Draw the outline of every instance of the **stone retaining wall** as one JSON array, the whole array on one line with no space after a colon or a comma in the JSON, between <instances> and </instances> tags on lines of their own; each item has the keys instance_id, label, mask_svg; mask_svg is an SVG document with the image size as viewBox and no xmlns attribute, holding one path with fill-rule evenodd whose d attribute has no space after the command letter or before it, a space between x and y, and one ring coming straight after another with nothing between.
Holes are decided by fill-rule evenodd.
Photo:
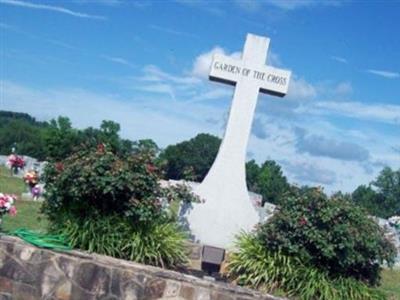
<instances>
[{"instance_id":1,"label":"stone retaining wall","mask_svg":"<svg viewBox=\"0 0 400 300\"><path fill-rule=\"evenodd\" d=\"M228 284L209 281L185 274L130 262L99 255L85 253L80 251L58 252L37 248L22 241L16 237L0 236L0 299L31 300L41 299L56 300L90 300L94 299L111 300L123 299L130 300L174 299L201 300L248 300L252 299L267 300L276 300L281 298L261 294L253 291Z\"/></svg>"}]
</instances>

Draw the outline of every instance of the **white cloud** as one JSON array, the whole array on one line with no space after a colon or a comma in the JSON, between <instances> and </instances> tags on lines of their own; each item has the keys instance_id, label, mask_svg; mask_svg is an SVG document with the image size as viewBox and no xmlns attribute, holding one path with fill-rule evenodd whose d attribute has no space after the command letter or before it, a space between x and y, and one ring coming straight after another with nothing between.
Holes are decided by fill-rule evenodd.
<instances>
[{"instance_id":1,"label":"white cloud","mask_svg":"<svg viewBox=\"0 0 400 300\"><path fill-rule=\"evenodd\" d=\"M15 27L5 23L0 22L0 28L5 29L11 30L15 30L16 29Z\"/></svg>"},{"instance_id":2,"label":"white cloud","mask_svg":"<svg viewBox=\"0 0 400 300\"><path fill-rule=\"evenodd\" d=\"M283 9L292 10L304 7L317 6L339 6L341 5L341 1L337 0L317 1L319 0L296 0L298 1L290 0L266 0L266 2L276 6Z\"/></svg>"},{"instance_id":3,"label":"white cloud","mask_svg":"<svg viewBox=\"0 0 400 300\"><path fill-rule=\"evenodd\" d=\"M335 87L334 92L336 94L340 95L349 94L353 92L353 90L352 86L350 82L341 82Z\"/></svg>"},{"instance_id":4,"label":"white cloud","mask_svg":"<svg viewBox=\"0 0 400 300\"><path fill-rule=\"evenodd\" d=\"M168 81L174 83L174 84L193 85L199 84L201 82L199 79L192 76L176 76L169 73L163 71L159 68L153 65L149 65L144 67L143 71L144 75L141 79L141 80L146 81L153 81L157 82Z\"/></svg>"},{"instance_id":5,"label":"white cloud","mask_svg":"<svg viewBox=\"0 0 400 300\"><path fill-rule=\"evenodd\" d=\"M93 3L102 5L111 6L118 6L124 3L120 0L75 0L74 2L78 3L79 4L93 4Z\"/></svg>"},{"instance_id":6,"label":"white cloud","mask_svg":"<svg viewBox=\"0 0 400 300\"><path fill-rule=\"evenodd\" d=\"M239 6L239 7L251 12L253 12L260 8L261 4L265 4L276 7L283 10L292 10L301 8L305 7L326 5L332 6L336 6L340 5L340 1L331 0L327 1L307 0L262 0L264 1L256 0L238 0L234 2Z\"/></svg>"},{"instance_id":7,"label":"white cloud","mask_svg":"<svg viewBox=\"0 0 400 300\"><path fill-rule=\"evenodd\" d=\"M132 87L132 89L134 89L147 92L156 93L167 94L171 95L171 98L174 99L176 99L175 98L172 87L170 85L166 84L150 84L148 85L141 85L136 87Z\"/></svg>"},{"instance_id":8,"label":"white cloud","mask_svg":"<svg viewBox=\"0 0 400 300\"><path fill-rule=\"evenodd\" d=\"M289 89L287 95L288 98L298 100L306 99L310 99L315 97L317 96L317 92L315 87L302 78L297 78L296 76L292 76L291 80L290 78Z\"/></svg>"},{"instance_id":9,"label":"white cloud","mask_svg":"<svg viewBox=\"0 0 400 300\"><path fill-rule=\"evenodd\" d=\"M372 74L386 78L391 79L399 78L400 77L400 73L391 71L383 70L378 70L371 69L367 70L367 72Z\"/></svg>"},{"instance_id":10,"label":"white cloud","mask_svg":"<svg viewBox=\"0 0 400 300\"><path fill-rule=\"evenodd\" d=\"M190 102L195 102L209 100L213 100L217 99L226 98L230 96L232 96L233 92L231 89L219 88L214 88L201 93L200 93L194 96L190 99Z\"/></svg>"},{"instance_id":11,"label":"white cloud","mask_svg":"<svg viewBox=\"0 0 400 300\"><path fill-rule=\"evenodd\" d=\"M267 63L265 64L270 65L275 67L279 67L282 66L282 63L280 59L279 55L274 52L270 50L269 51L267 55Z\"/></svg>"},{"instance_id":12,"label":"white cloud","mask_svg":"<svg viewBox=\"0 0 400 300\"><path fill-rule=\"evenodd\" d=\"M319 101L321 102L316 102L310 107L303 107L298 110L298 112L304 112L320 114L331 114L333 113L349 117L354 118L377 121L387 123L396 124L400 124L400 105L378 104L367 104L359 102L351 102L329 101Z\"/></svg>"},{"instance_id":13,"label":"white cloud","mask_svg":"<svg viewBox=\"0 0 400 300\"><path fill-rule=\"evenodd\" d=\"M248 0L235 0L234 3L240 8L245 10L246 11L250 12L254 12L258 9L259 9L262 4L260 1Z\"/></svg>"},{"instance_id":14,"label":"white cloud","mask_svg":"<svg viewBox=\"0 0 400 300\"><path fill-rule=\"evenodd\" d=\"M335 56L331 56L331 59L341 63L346 64L348 63L347 59L343 58L344 57Z\"/></svg>"},{"instance_id":15,"label":"white cloud","mask_svg":"<svg viewBox=\"0 0 400 300\"><path fill-rule=\"evenodd\" d=\"M188 0L175 0L176 3L190 7L197 10L204 10L204 11L216 16L220 17L225 15L226 11L214 4L218 3L218 1L210 2L212 1L208 1Z\"/></svg>"},{"instance_id":16,"label":"white cloud","mask_svg":"<svg viewBox=\"0 0 400 300\"><path fill-rule=\"evenodd\" d=\"M236 59L240 59L241 55L241 52L236 52L229 54L223 49L219 46L215 46L214 48L207 52L201 54L195 59L191 73L192 75L203 79L207 79L209 74L212 61L213 57L215 54L219 54L229 56Z\"/></svg>"},{"instance_id":17,"label":"white cloud","mask_svg":"<svg viewBox=\"0 0 400 300\"><path fill-rule=\"evenodd\" d=\"M225 55L230 57L234 59L241 59L242 52L238 51L237 52L229 53L219 46L216 46L209 51L208 51L201 54L195 58L191 72L192 75L203 79L207 79L209 74L212 61L214 55L216 54ZM279 57L276 53L269 51L267 58L267 65L278 66L282 65Z\"/></svg>"},{"instance_id":18,"label":"white cloud","mask_svg":"<svg viewBox=\"0 0 400 300\"><path fill-rule=\"evenodd\" d=\"M293 127L291 120L281 120L274 118L267 118L263 115L258 114L257 118L262 124L263 133L261 132L263 139L260 138L259 133L254 132L254 125L259 126L256 122L253 125L253 134L250 138L248 150L253 153L253 158L260 163L267 159L271 159L276 161L283 166L284 175L287 176L290 182L302 185L322 185L328 193L339 190L346 192L352 192L359 184L365 184L373 180L377 173L382 167L373 167L373 172L369 174L365 172L365 167L358 161L345 161L324 156L313 156L308 153L298 152L296 145L296 133ZM324 130L314 122L310 122L309 127L312 129L321 129L325 137L332 137L332 131ZM312 131L314 135L316 131ZM395 164L390 165L395 166Z\"/></svg>"},{"instance_id":19,"label":"white cloud","mask_svg":"<svg viewBox=\"0 0 400 300\"><path fill-rule=\"evenodd\" d=\"M154 25L150 25L149 27L154 30L172 35L179 36L194 38L198 39L199 38L197 35L190 33L182 31L177 30L163 26Z\"/></svg>"},{"instance_id":20,"label":"white cloud","mask_svg":"<svg viewBox=\"0 0 400 300\"><path fill-rule=\"evenodd\" d=\"M344 141L326 137L326 135L309 134L305 129L297 127L295 131L297 135L296 146L297 151L301 153L307 153L312 156L322 156L345 161L357 161L361 162L366 161L370 158L370 154L367 149L353 142Z\"/></svg>"},{"instance_id":21,"label":"white cloud","mask_svg":"<svg viewBox=\"0 0 400 300\"><path fill-rule=\"evenodd\" d=\"M283 161L285 168L294 175L298 182L314 185L333 185L336 181L336 173L333 171L317 165L308 161L286 162Z\"/></svg>"},{"instance_id":22,"label":"white cloud","mask_svg":"<svg viewBox=\"0 0 400 300\"><path fill-rule=\"evenodd\" d=\"M119 64L131 67L135 67L135 65L127 60L123 58L119 57L110 56L106 55L101 55L100 57L109 61Z\"/></svg>"},{"instance_id":23,"label":"white cloud","mask_svg":"<svg viewBox=\"0 0 400 300\"><path fill-rule=\"evenodd\" d=\"M65 8L65 7L49 5L45 4L40 4L28 2L17 0L0 0L0 4L4 4L9 5L16 6L29 9L45 10L50 11L61 13L80 18L96 19L101 20L106 20L107 18L103 16L93 15L85 13L75 11Z\"/></svg>"}]
</instances>

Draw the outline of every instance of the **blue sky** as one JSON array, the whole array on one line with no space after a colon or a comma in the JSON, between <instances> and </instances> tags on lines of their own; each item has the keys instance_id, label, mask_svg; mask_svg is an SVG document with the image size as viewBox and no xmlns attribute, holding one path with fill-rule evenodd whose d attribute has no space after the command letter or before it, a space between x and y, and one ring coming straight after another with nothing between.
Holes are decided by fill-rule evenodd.
<instances>
[{"instance_id":1,"label":"blue sky","mask_svg":"<svg viewBox=\"0 0 400 300\"><path fill-rule=\"evenodd\" d=\"M271 41L267 61L268 65L292 70L293 74L287 97L282 98L260 95L248 148L248 158L262 162L267 159L274 159L282 165L285 174L292 183L324 186L328 193L337 190L349 191L374 179L384 165L397 169L400 165L400 1L290 1L286 0L244 1L135 1L101 0L39 1L0 0L0 83L0 109L26 112L43 121L61 115L69 116L76 127L99 126L102 119L111 119L121 123L123 136L131 139L152 138L162 147L190 138L203 131L222 136L232 97L233 87L207 81L210 60L215 52L239 57L247 32L270 37Z\"/></svg>"}]
</instances>

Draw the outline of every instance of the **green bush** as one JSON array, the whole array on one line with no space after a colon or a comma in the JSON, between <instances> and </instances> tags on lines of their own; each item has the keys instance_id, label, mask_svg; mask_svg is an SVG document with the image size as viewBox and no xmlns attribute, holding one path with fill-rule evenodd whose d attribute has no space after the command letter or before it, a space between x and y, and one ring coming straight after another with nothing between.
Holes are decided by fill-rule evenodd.
<instances>
[{"instance_id":1,"label":"green bush","mask_svg":"<svg viewBox=\"0 0 400 300\"><path fill-rule=\"evenodd\" d=\"M351 277L357 280L361 280L371 285L377 284L379 280L380 264L385 262L390 265L394 262L395 252L394 246L385 238L383 230L362 209L339 197L329 199L317 188L301 195L290 197L285 200L277 213L264 224L260 226L257 234L264 247L274 252L280 252L291 257L296 257L306 264L325 271L333 278L340 276L345 277Z\"/></svg>"},{"instance_id":2,"label":"green bush","mask_svg":"<svg viewBox=\"0 0 400 300\"><path fill-rule=\"evenodd\" d=\"M263 244L255 234L241 234L237 240L237 251L232 253L229 257L228 268L228 276L239 284L258 289L267 292L282 291L288 296L303 299L338 300L348 299L349 300L374 300L385 299L385 294L379 290L369 287L364 283L351 278L341 277L331 278L327 272L304 264L298 257L289 256L279 252L267 250Z\"/></svg>"},{"instance_id":3,"label":"green bush","mask_svg":"<svg viewBox=\"0 0 400 300\"><path fill-rule=\"evenodd\" d=\"M152 155L147 151L137 151L129 157L123 158L107 150L107 146L100 145L97 150L91 149L83 150L74 154L60 163L51 163L46 167L44 178L46 185L45 201L42 208L50 222L50 231L64 235L74 247L98 253L164 267L169 267L181 264L187 260L184 244L186 237L175 221L175 214L171 211L169 203L183 200L188 201L197 200L185 187L165 188L160 188L158 169L154 166Z\"/></svg>"},{"instance_id":4,"label":"green bush","mask_svg":"<svg viewBox=\"0 0 400 300\"><path fill-rule=\"evenodd\" d=\"M130 224L128 220L116 215L105 217L98 217L94 216L85 220L80 221L73 218L64 217L63 222L53 226L53 231L66 237L69 243L72 247L97 253L157 266L164 267L171 267L183 264L187 261L187 255L185 251L185 243L187 236L175 222L159 222L137 225Z\"/></svg>"},{"instance_id":5,"label":"green bush","mask_svg":"<svg viewBox=\"0 0 400 300\"><path fill-rule=\"evenodd\" d=\"M101 216L119 214L130 218L133 223L150 221L158 218L163 214L160 201L161 189L158 183L158 175L150 157L139 154L123 159L101 146L97 151L92 149L79 151L61 162L51 163L46 167L44 177L46 194L43 209L48 216L51 222L57 222L60 213L66 213L75 217L83 219L97 213Z\"/></svg>"}]
</instances>

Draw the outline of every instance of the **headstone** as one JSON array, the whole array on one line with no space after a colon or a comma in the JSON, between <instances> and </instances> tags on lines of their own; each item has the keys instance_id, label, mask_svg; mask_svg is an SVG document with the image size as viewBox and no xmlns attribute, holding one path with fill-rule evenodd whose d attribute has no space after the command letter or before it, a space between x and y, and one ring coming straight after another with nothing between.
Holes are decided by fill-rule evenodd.
<instances>
[{"instance_id":1,"label":"headstone","mask_svg":"<svg viewBox=\"0 0 400 300\"><path fill-rule=\"evenodd\" d=\"M375 217L376 222L378 223L381 228L385 231L385 236L388 240L392 242L392 243L395 247L397 254L395 259L394 266L396 268L400 268L400 229L396 228L393 224L389 218L389 220Z\"/></svg>"},{"instance_id":2,"label":"headstone","mask_svg":"<svg viewBox=\"0 0 400 300\"><path fill-rule=\"evenodd\" d=\"M187 211L187 220L194 240L209 245L226 248L231 246L235 235L242 230L251 230L259 219L258 215L250 200L246 184L245 169L246 150L259 92L267 93L280 96L284 96L287 92L290 78L290 71L273 68L265 65L269 42L269 38L248 34L246 40L241 61L222 55L215 55L211 66L210 79L236 86L234 96L224 137L216 158L209 172L202 183L193 191L206 201L200 204L194 204L191 210Z\"/></svg>"}]
</instances>

